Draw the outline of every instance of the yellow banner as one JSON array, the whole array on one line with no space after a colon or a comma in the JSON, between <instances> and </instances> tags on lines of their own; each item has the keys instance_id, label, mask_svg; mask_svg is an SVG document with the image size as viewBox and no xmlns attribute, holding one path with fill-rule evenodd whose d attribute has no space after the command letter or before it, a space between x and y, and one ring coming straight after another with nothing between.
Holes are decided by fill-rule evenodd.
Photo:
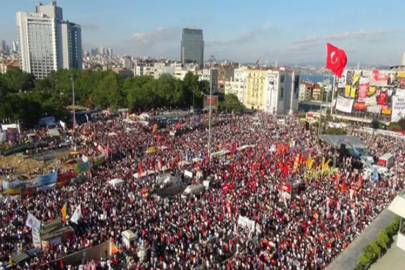
<instances>
[{"instance_id":1,"label":"yellow banner","mask_svg":"<svg viewBox=\"0 0 405 270\"><path fill-rule=\"evenodd\" d=\"M315 179L323 175L324 176L329 176L338 172L338 168L328 168L322 172L322 169L312 170L308 170L305 172L304 173L304 178L308 181Z\"/></svg>"},{"instance_id":2,"label":"yellow banner","mask_svg":"<svg viewBox=\"0 0 405 270\"><path fill-rule=\"evenodd\" d=\"M374 95L376 92L376 87L374 86L370 86L368 91L367 95L370 96Z\"/></svg>"},{"instance_id":3,"label":"yellow banner","mask_svg":"<svg viewBox=\"0 0 405 270\"><path fill-rule=\"evenodd\" d=\"M357 91L356 87L351 86L353 87L351 87L350 97L354 99L356 96L356 91Z\"/></svg>"},{"instance_id":4,"label":"yellow banner","mask_svg":"<svg viewBox=\"0 0 405 270\"><path fill-rule=\"evenodd\" d=\"M383 107L381 111L382 114L386 115L390 115L391 113L391 108L387 106L388 107Z\"/></svg>"},{"instance_id":5,"label":"yellow banner","mask_svg":"<svg viewBox=\"0 0 405 270\"><path fill-rule=\"evenodd\" d=\"M346 85L345 88L345 97L350 97L351 90L351 86L350 85Z\"/></svg>"},{"instance_id":6,"label":"yellow banner","mask_svg":"<svg viewBox=\"0 0 405 270\"><path fill-rule=\"evenodd\" d=\"M356 72L353 77L352 85L355 85L358 81L360 77L360 73L358 73Z\"/></svg>"},{"instance_id":7,"label":"yellow banner","mask_svg":"<svg viewBox=\"0 0 405 270\"><path fill-rule=\"evenodd\" d=\"M308 169L310 169L311 171L314 161L310 156L307 160L306 164Z\"/></svg>"},{"instance_id":8,"label":"yellow banner","mask_svg":"<svg viewBox=\"0 0 405 270\"><path fill-rule=\"evenodd\" d=\"M397 73L397 77L400 78L405 78L405 71L398 71Z\"/></svg>"}]
</instances>

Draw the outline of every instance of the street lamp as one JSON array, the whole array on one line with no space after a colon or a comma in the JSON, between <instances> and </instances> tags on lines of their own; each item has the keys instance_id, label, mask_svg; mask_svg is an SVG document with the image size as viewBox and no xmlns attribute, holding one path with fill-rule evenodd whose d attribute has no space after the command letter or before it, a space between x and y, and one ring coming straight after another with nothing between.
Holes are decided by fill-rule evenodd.
<instances>
[{"instance_id":1,"label":"street lamp","mask_svg":"<svg viewBox=\"0 0 405 270\"><path fill-rule=\"evenodd\" d=\"M208 137L209 135L208 142L208 150L209 164L211 161L211 124L212 106L212 66L210 69L210 92L209 109L209 120Z\"/></svg>"}]
</instances>

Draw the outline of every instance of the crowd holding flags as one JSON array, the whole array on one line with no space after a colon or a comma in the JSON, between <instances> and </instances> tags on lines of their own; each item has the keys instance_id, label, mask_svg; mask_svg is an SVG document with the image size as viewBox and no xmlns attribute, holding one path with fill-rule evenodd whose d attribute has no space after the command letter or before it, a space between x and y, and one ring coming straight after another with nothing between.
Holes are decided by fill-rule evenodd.
<instances>
[{"instance_id":1,"label":"crowd holding flags","mask_svg":"<svg viewBox=\"0 0 405 270\"><path fill-rule=\"evenodd\" d=\"M62 219L65 223L67 219L67 203L65 203L62 208L61 211Z\"/></svg>"},{"instance_id":2,"label":"crowd holding flags","mask_svg":"<svg viewBox=\"0 0 405 270\"><path fill-rule=\"evenodd\" d=\"M29 227L36 231L39 231L40 229L41 224L39 220L30 212L28 212L27 220L26 221L25 226Z\"/></svg>"},{"instance_id":3,"label":"crowd holding flags","mask_svg":"<svg viewBox=\"0 0 405 270\"><path fill-rule=\"evenodd\" d=\"M70 221L74 223L78 224L78 222L82 215L81 206L80 204L76 209L71 218Z\"/></svg>"}]
</instances>

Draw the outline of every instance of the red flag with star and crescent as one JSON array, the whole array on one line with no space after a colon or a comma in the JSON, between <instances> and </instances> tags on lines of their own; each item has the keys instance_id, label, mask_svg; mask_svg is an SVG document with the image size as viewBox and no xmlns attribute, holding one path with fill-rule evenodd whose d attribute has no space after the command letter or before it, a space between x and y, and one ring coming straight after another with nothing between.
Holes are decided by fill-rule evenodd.
<instances>
[{"instance_id":1,"label":"red flag with star and crescent","mask_svg":"<svg viewBox=\"0 0 405 270\"><path fill-rule=\"evenodd\" d=\"M336 76L340 78L341 77L345 67L346 67L347 61L347 57L345 51L337 47L336 47L329 43L327 43L327 51L326 68L332 71Z\"/></svg>"}]
</instances>

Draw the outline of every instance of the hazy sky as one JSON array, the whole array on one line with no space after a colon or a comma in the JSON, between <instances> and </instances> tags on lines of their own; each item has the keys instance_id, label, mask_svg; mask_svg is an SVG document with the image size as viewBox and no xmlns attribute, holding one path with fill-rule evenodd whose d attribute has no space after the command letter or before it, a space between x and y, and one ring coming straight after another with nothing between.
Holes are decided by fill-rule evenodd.
<instances>
[{"instance_id":1,"label":"hazy sky","mask_svg":"<svg viewBox=\"0 0 405 270\"><path fill-rule=\"evenodd\" d=\"M401 0L382 1L370 0L347 1L315 0L156 0L58 0L57 4L63 8L64 18L82 25L83 46L85 50L95 47L112 47L115 53L137 56L170 57L179 59L180 51L181 29L185 27L203 29L205 44L205 60L213 55L218 59L226 59L245 62L254 62L259 58L261 63L278 61L280 63L296 63L325 61L326 42L330 42L339 47L345 49L350 63L385 64L400 64L402 51L405 51L405 26L403 12L405 8L405 1ZM0 0L0 39L4 39L9 43L16 39L15 12L20 11L35 11L36 0Z\"/></svg>"}]
</instances>

